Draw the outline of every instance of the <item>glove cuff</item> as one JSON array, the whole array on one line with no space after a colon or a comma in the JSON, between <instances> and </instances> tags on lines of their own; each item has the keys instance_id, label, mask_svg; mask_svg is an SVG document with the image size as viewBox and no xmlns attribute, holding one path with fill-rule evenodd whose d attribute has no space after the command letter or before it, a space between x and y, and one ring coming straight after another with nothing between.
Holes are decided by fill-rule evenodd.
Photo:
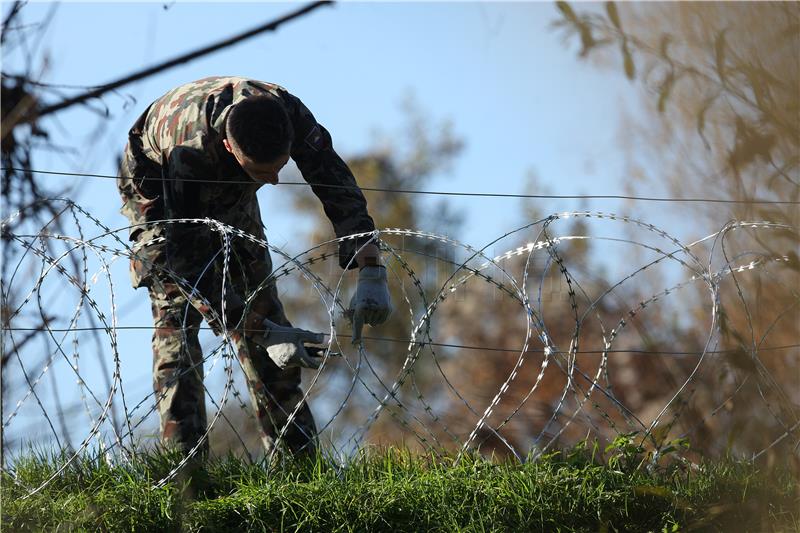
<instances>
[{"instance_id":1,"label":"glove cuff","mask_svg":"<svg viewBox=\"0 0 800 533\"><path fill-rule=\"evenodd\" d=\"M378 280L387 281L387 273L385 265L365 265L359 269L359 281L364 280Z\"/></svg>"}]
</instances>

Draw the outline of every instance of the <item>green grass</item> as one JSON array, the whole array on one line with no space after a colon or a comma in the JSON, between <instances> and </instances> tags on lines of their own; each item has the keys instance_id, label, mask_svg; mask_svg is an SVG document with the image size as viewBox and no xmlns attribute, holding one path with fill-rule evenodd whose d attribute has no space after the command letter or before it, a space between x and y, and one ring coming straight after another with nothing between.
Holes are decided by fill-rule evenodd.
<instances>
[{"instance_id":1,"label":"green grass","mask_svg":"<svg viewBox=\"0 0 800 533\"><path fill-rule=\"evenodd\" d=\"M800 501L797 478L779 469L769 473L750 465L729 460L685 468L677 461L672 467L640 468L633 455L600 462L598 451L581 447L523 464L467 458L455 467L451 458L415 455L405 451L385 450L362 454L341 470L325 459L287 464L268 475L264 468L231 458L210 461L198 467L193 476L155 490L150 487L176 463L173 455L151 452L134 465L111 466L99 460L78 460L38 493L23 499L27 491L18 484L35 488L54 473L57 460L32 453L15 461L12 471L19 484L4 473L2 480L2 531L317 531L795 531L800 530Z\"/></svg>"}]
</instances>

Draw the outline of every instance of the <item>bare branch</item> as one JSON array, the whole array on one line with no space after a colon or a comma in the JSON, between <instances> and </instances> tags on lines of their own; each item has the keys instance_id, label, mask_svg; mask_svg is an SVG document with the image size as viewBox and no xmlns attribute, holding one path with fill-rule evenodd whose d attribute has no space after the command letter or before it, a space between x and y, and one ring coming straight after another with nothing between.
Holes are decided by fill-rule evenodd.
<instances>
[{"instance_id":1,"label":"bare branch","mask_svg":"<svg viewBox=\"0 0 800 533\"><path fill-rule=\"evenodd\" d=\"M272 21L237 35L148 68L101 86L96 89L74 97L43 108L38 113L27 116L24 121L28 122L100 96L108 92L133 82L138 81L168 69L231 46L249 38L268 31L274 31L283 24L308 13L321 6L332 4L332 1L325 0L315 2Z\"/></svg>"}]
</instances>

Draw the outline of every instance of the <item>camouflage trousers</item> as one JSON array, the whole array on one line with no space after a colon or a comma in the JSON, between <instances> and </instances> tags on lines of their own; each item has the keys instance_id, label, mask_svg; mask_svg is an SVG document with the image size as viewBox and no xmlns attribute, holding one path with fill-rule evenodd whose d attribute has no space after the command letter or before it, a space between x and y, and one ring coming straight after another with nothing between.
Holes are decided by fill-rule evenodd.
<instances>
[{"instance_id":1,"label":"camouflage trousers","mask_svg":"<svg viewBox=\"0 0 800 533\"><path fill-rule=\"evenodd\" d=\"M196 445L206 432L205 390L203 383L203 356L197 332L204 317L219 334L219 327L209 317L209 304L195 299L190 300L185 289L160 275L155 275L147 283L155 325L152 343L154 384L162 441L187 451ZM258 422L265 452L270 453L276 445L276 439L302 397L299 368L280 370L264 352L239 332L231 330L230 336L234 341L239 361L245 375L252 405ZM317 446L316 428L309 406L304 402L280 441L293 454L313 454ZM281 325L291 325L286 318L274 282L261 289L252 302L252 310ZM203 455L208 453L208 442L207 438L199 450Z\"/></svg>"}]
</instances>

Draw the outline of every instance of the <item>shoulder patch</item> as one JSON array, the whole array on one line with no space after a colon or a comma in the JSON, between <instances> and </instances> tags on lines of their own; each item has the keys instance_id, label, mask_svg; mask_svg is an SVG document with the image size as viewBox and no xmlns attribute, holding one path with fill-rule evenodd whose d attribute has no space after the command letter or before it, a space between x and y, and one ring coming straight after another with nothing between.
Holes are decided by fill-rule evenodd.
<instances>
[{"instance_id":1,"label":"shoulder patch","mask_svg":"<svg viewBox=\"0 0 800 533\"><path fill-rule=\"evenodd\" d=\"M318 151L322 150L325 146L324 139L322 132L319 125L315 123L313 127L308 134L305 139L305 144L313 150Z\"/></svg>"}]
</instances>

